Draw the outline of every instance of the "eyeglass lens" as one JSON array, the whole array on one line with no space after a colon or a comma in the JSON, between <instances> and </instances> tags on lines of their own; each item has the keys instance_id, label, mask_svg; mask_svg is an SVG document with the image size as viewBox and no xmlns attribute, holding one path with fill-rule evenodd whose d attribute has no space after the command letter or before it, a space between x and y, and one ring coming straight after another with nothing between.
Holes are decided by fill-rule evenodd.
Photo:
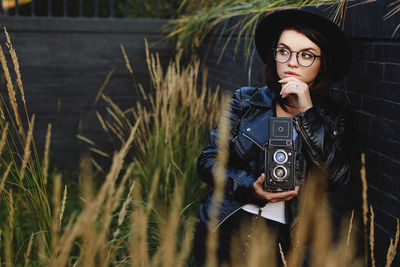
<instances>
[{"instance_id":1,"label":"eyeglass lens","mask_svg":"<svg viewBox=\"0 0 400 267\"><path fill-rule=\"evenodd\" d=\"M291 51L285 48L279 48L279 47L275 49L274 53L274 57L277 62L281 63L285 63L290 60L291 57L293 53L296 53L296 58L299 65L306 67L312 65L315 59L315 55L310 52L304 51L294 52L296 51Z\"/></svg>"}]
</instances>

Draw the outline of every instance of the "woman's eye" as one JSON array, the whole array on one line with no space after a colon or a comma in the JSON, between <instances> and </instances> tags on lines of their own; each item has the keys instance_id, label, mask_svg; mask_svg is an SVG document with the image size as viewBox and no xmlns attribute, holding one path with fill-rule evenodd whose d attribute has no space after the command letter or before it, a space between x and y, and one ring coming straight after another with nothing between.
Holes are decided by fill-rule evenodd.
<instances>
[{"instance_id":1,"label":"woman's eye","mask_svg":"<svg viewBox=\"0 0 400 267\"><path fill-rule=\"evenodd\" d=\"M290 52L286 49L282 48L279 48L277 49L279 54L284 55L288 55L289 53Z\"/></svg>"},{"instance_id":2,"label":"woman's eye","mask_svg":"<svg viewBox=\"0 0 400 267\"><path fill-rule=\"evenodd\" d=\"M308 52L301 52L300 55L303 59L312 59L313 58L313 54Z\"/></svg>"}]
</instances>

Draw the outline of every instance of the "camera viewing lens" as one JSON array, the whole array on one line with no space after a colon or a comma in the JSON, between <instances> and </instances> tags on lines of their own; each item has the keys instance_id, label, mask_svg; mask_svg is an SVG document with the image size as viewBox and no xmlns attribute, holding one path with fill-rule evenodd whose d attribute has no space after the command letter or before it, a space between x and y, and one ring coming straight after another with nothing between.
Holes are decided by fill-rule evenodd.
<instances>
[{"instance_id":1,"label":"camera viewing lens","mask_svg":"<svg viewBox=\"0 0 400 267\"><path fill-rule=\"evenodd\" d=\"M288 158L287 154L286 152L282 150L279 150L275 152L273 156L275 162L276 162L280 164L282 164L286 162Z\"/></svg>"},{"instance_id":2,"label":"camera viewing lens","mask_svg":"<svg viewBox=\"0 0 400 267\"><path fill-rule=\"evenodd\" d=\"M273 175L277 180L281 180L284 179L287 175L287 169L285 167L281 166L278 166L273 169Z\"/></svg>"}]
</instances>

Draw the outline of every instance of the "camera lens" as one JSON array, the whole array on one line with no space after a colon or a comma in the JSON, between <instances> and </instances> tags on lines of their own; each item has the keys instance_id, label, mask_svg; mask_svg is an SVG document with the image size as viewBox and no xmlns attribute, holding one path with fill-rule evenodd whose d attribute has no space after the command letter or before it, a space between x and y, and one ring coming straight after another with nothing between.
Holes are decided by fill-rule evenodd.
<instances>
[{"instance_id":1,"label":"camera lens","mask_svg":"<svg viewBox=\"0 0 400 267\"><path fill-rule=\"evenodd\" d=\"M279 150L275 152L273 156L275 162L281 164L285 163L286 162L288 158L287 153L283 150Z\"/></svg>"},{"instance_id":2,"label":"camera lens","mask_svg":"<svg viewBox=\"0 0 400 267\"><path fill-rule=\"evenodd\" d=\"M278 166L273 169L273 174L274 178L278 179L276 180L281 180L285 178L287 175L287 169L283 166Z\"/></svg>"}]
</instances>

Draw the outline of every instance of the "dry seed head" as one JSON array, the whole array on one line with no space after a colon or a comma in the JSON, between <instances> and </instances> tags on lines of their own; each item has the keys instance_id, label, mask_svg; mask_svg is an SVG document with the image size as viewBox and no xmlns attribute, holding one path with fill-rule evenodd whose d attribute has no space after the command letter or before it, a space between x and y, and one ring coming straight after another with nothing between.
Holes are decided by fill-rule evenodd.
<instances>
[{"instance_id":1,"label":"dry seed head","mask_svg":"<svg viewBox=\"0 0 400 267\"><path fill-rule=\"evenodd\" d=\"M0 194L1 192L2 191L3 191L5 183L6 180L9 174L11 169L12 163L9 163L9 164L1 180L0 189Z\"/></svg>"},{"instance_id":2,"label":"dry seed head","mask_svg":"<svg viewBox=\"0 0 400 267\"><path fill-rule=\"evenodd\" d=\"M113 68L107 75L107 76L100 89L99 90L96 95L95 100L92 106L91 111L92 111L100 98L103 94L103 92L115 70L115 68Z\"/></svg>"},{"instance_id":3,"label":"dry seed head","mask_svg":"<svg viewBox=\"0 0 400 267\"><path fill-rule=\"evenodd\" d=\"M188 217L190 218L186 220L185 225L184 235L182 241L182 245L179 254L177 262L177 267L184 266L184 264L187 260L189 256L193 242L192 241L194 229L195 218L193 217Z\"/></svg>"},{"instance_id":4,"label":"dry seed head","mask_svg":"<svg viewBox=\"0 0 400 267\"><path fill-rule=\"evenodd\" d=\"M112 211L116 210L119 206L121 201L122 195L125 190L125 185L130 177L131 177L133 168L136 165L133 163L131 163L126 169L124 174L115 192L112 196L113 202L111 207Z\"/></svg>"},{"instance_id":5,"label":"dry seed head","mask_svg":"<svg viewBox=\"0 0 400 267\"><path fill-rule=\"evenodd\" d=\"M14 201L12 189L10 189L9 196L9 208L10 208L8 220L9 224L10 233L14 232L13 231L13 229L14 223L13 225L14 215L14 211L15 213L14 206Z\"/></svg>"},{"instance_id":6,"label":"dry seed head","mask_svg":"<svg viewBox=\"0 0 400 267\"><path fill-rule=\"evenodd\" d=\"M78 139L83 141L93 146L95 146L95 142L94 142L91 140L83 136L78 134L78 135L75 136L78 138Z\"/></svg>"},{"instance_id":7,"label":"dry seed head","mask_svg":"<svg viewBox=\"0 0 400 267\"><path fill-rule=\"evenodd\" d=\"M8 128L9 124L7 121L4 127L3 126L2 135L0 141L0 156L2 152L7 140Z\"/></svg>"},{"instance_id":8,"label":"dry seed head","mask_svg":"<svg viewBox=\"0 0 400 267\"><path fill-rule=\"evenodd\" d=\"M399 242L400 230L400 223L398 218L397 221L397 228L395 238L395 240L393 244L393 239L390 238L390 244L387 252L386 263L385 267L390 267L396 255L398 243Z\"/></svg>"},{"instance_id":9,"label":"dry seed head","mask_svg":"<svg viewBox=\"0 0 400 267\"><path fill-rule=\"evenodd\" d=\"M118 117L110 108L106 107L107 112L109 113L114 120L118 123L119 127L123 128L124 126L120 119Z\"/></svg>"},{"instance_id":10,"label":"dry seed head","mask_svg":"<svg viewBox=\"0 0 400 267\"><path fill-rule=\"evenodd\" d=\"M100 112L96 111L96 115L98 119L99 120L102 127L105 132L108 132L108 130L105 124L103 119L99 113Z\"/></svg>"},{"instance_id":11,"label":"dry seed head","mask_svg":"<svg viewBox=\"0 0 400 267\"><path fill-rule=\"evenodd\" d=\"M150 192L147 198L147 204L145 212L146 216L149 217L155 201L155 197L157 190L158 182L160 178L160 171L158 168L154 173L153 177L152 178L152 183L151 187Z\"/></svg>"},{"instance_id":12,"label":"dry seed head","mask_svg":"<svg viewBox=\"0 0 400 267\"><path fill-rule=\"evenodd\" d=\"M362 190L363 210L363 215L364 235L364 264L367 265L368 263L368 246L367 239L368 241L368 236L367 232L368 232L367 228L368 218L367 219L368 211L367 190L368 187L367 182L366 176L365 159L365 155L363 152L361 155L361 162L362 166L360 171L362 184Z\"/></svg>"},{"instance_id":13,"label":"dry seed head","mask_svg":"<svg viewBox=\"0 0 400 267\"><path fill-rule=\"evenodd\" d=\"M178 259L177 254L177 241L176 243L179 227L180 217L181 219L180 213L182 205L183 195L183 188L176 186L174 191L175 193L172 202L172 208L168 215L167 224L165 224L165 228L161 229L162 235L162 240L160 250L161 248L161 255L163 263L163 266L169 267L173 267L177 265L176 260Z\"/></svg>"},{"instance_id":14,"label":"dry seed head","mask_svg":"<svg viewBox=\"0 0 400 267\"><path fill-rule=\"evenodd\" d=\"M376 266L375 263L374 244L374 212L371 204L370 207L370 234L369 238L370 244L371 257L372 267L374 267Z\"/></svg>"},{"instance_id":15,"label":"dry seed head","mask_svg":"<svg viewBox=\"0 0 400 267\"><path fill-rule=\"evenodd\" d=\"M121 44L120 46L123 54L126 65L126 67L131 74L133 75L133 71L128 57L127 56L126 52L123 45Z\"/></svg>"},{"instance_id":16,"label":"dry seed head","mask_svg":"<svg viewBox=\"0 0 400 267\"><path fill-rule=\"evenodd\" d=\"M29 159L31 155L31 148L30 150L32 140L33 138L33 131L35 119L35 114L33 114L30 122L29 125L28 135L25 142L24 151L24 153L19 176L21 182L24 177L25 171Z\"/></svg>"},{"instance_id":17,"label":"dry seed head","mask_svg":"<svg viewBox=\"0 0 400 267\"><path fill-rule=\"evenodd\" d=\"M67 195L67 185L65 185L64 192L63 200L62 201L61 205L61 209L59 221L59 229L61 229L62 220L66 205Z\"/></svg>"},{"instance_id":18,"label":"dry seed head","mask_svg":"<svg viewBox=\"0 0 400 267\"><path fill-rule=\"evenodd\" d=\"M105 157L109 158L110 156L110 155L98 149L91 147L90 150L91 151L104 157Z\"/></svg>"},{"instance_id":19,"label":"dry seed head","mask_svg":"<svg viewBox=\"0 0 400 267\"><path fill-rule=\"evenodd\" d=\"M16 74L17 80L17 84L20 90L22 100L24 104L24 105L26 111L26 104L23 86L21 76L19 64L17 55L14 48L13 47L8 33L6 29L6 27L4 27L4 31L6 36L7 42L7 46L9 47L9 51L14 65L14 70Z\"/></svg>"},{"instance_id":20,"label":"dry seed head","mask_svg":"<svg viewBox=\"0 0 400 267\"><path fill-rule=\"evenodd\" d=\"M7 62L1 46L0 47L0 59L1 63L7 83L7 88L8 94L13 111L17 126L18 126L19 131L20 135L24 135L24 131L21 118L19 112L17 103L16 98L16 96L14 88L10 74L7 66Z\"/></svg>"},{"instance_id":21,"label":"dry seed head","mask_svg":"<svg viewBox=\"0 0 400 267\"><path fill-rule=\"evenodd\" d=\"M43 168L44 184L47 185L48 172L49 164L49 155L51 136L51 130L52 126L49 122L46 134L45 146L44 153L44 163Z\"/></svg>"},{"instance_id":22,"label":"dry seed head","mask_svg":"<svg viewBox=\"0 0 400 267\"><path fill-rule=\"evenodd\" d=\"M123 137L115 128L109 121L107 121L105 122L107 127L112 131L114 135L118 137L118 138L121 142L122 143L124 142L124 138Z\"/></svg>"},{"instance_id":23,"label":"dry seed head","mask_svg":"<svg viewBox=\"0 0 400 267\"><path fill-rule=\"evenodd\" d=\"M93 165L99 172L103 173L104 171L104 169L99 165L101 164L98 164L91 156L90 160Z\"/></svg>"},{"instance_id":24,"label":"dry seed head","mask_svg":"<svg viewBox=\"0 0 400 267\"><path fill-rule=\"evenodd\" d=\"M352 227L354 216L354 210L352 210L352 212L350 220L348 232L347 236L346 245L348 248L349 244L351 235Z\"/></svg>"},{"instance_id":25,"label":"dry seed head","mask_svg":"<svg viewBox=\"0 0 400 267\"><path fill-rule=\"evenodd\" d=\"M0 103L0 118L4 120L6 120L5 115L3 109L4 102L2 100ZM1 79L3 77L1 76L0 76Z\"/></svg>"},{"instance_id":26,"label":"dry seed head","mask_svg":"<svg viewBox=\"0 0 400 267\"><path fill-rule=\"evenodd\" d=\"M28 266L30 257L31 249L32 247L34 234L32 233L30 236L30 238L28 244L27 250L24 256L24 261L25 259L24 266L24 267Z\"/></svg>"},{"instance_id":27,"label":"dry seed head","mask_svg":"<svg viewBox=\"0 0 400 267\"><path fill-rule=\"evenodd\" d=\"M59 225L60 208L61 210L60 203L61 183L61 176L60 174L56 174L54 178L53 185L53 192L52 199L53 203L52 220L52 229L51 227L52 233L52 248L54 249L56 248L58 244L59 228L60 223Z\"/></svg>"},{"instance_id":28,"label":"dry seed head","mask_svg":"<svg viewBox=\"0 0 400 267\"><path fill-rule=\"evenodd\" d=\"M129 190L129 192L126 199L123 204L121 209L119 213L118 220L118 226L117 230L114 233L113 237L115 240L119 232L119 228L122 224L126 215L128 206L129 204L132 200L132 195L134 187L136 182L134 181L131 186Z\"/></svg>"},{"instance_id":29,"label":"dry seed head","mask_svg":"<svg viewBox=\"0 0 400 267\"><path fill-rule=\"evenodd\" d=\"M131 226L131 230L132 236L129 249L130 250L131 260L132 266L149 266L148 244L147 240L148 216L144 211L141 204L142 200L141 195L141 188L140 183L136 185L133 190L133 198L134 200L132 221ZM152 258L157 258L156 255Z\"/></svg>"}]
</instances>

